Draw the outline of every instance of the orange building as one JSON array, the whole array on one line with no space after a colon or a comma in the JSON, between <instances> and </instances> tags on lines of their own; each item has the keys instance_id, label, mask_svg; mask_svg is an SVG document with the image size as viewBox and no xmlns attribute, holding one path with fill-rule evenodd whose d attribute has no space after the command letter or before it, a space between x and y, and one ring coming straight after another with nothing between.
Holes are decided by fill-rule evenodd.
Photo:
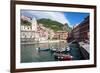
<instances>
[{"instance_id":1,"label":"orange building","mask_svg":"<svg viewBox=\"0 0 100 73\"><path fill-rule=\"evenodd\" d=\"M57 31L56 33L55 31L54 39L57 39L66 40L68 36L68 32L64 31Z\"/></svg>"}]
</instances>

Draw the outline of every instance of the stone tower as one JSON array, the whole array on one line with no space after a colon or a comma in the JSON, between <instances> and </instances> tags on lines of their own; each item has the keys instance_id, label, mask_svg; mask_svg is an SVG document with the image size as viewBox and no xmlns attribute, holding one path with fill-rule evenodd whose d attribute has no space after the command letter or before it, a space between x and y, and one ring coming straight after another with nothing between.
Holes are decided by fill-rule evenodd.
<instances>
[{"instance_id":1,"label":"stone tower","mask_svg":"<svg viewBox=\"0 0 100 73\"><path fill-rule=\"evenodd\" d=\"M33 17L32 20L32 31L37 31L37 21L35 17Z\"/></svg>"}]
</instances>

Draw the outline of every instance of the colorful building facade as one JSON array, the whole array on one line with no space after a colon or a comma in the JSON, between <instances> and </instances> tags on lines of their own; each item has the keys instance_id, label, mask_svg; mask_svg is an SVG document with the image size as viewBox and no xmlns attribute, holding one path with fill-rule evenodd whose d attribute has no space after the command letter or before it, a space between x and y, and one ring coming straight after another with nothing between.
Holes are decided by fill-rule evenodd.
<instances>
[{"instance_id":1,"label":"colorful building facade","mask_svg":"<svg viewBox=\"0 0 100 73\"><path fill-rule=\"evenodd\" d=\"M55 31L54 39L57 39L66 40L68 36L68 32L66 31L57 31L56 33Z\"/></svg>"},{"instance_id":2,"label":"colorful building facade","mask_svg":"<svg viewBox=\"0 0 100 73\"><path fill-rule=\"evenodd\" d=\"M68 36L67 40L70 41L75 40L80 41L89 40L89 31L90 33L89 28L89 16L87 17L79 24L73 27L72 31L68 33Z\"/></svg>"}]
</instances>

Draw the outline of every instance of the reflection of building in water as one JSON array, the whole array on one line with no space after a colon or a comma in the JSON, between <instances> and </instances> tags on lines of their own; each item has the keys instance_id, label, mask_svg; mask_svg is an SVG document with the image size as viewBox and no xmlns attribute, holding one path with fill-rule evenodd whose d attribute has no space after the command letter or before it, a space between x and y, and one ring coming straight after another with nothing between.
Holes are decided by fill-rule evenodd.
<instances>
[{"instance_id":1,"label":"reflection of building in water","mask_svg":"<svg viewBox=\"0 0 100 73\"><path fill-rule=\"evenodd\" d=\"M66 39L71 40L75 40L80 41L89 40L89 16L87 17L79 24L74 26L72 31L68 33L68 38Z\"/></svg>"}]
</instances>

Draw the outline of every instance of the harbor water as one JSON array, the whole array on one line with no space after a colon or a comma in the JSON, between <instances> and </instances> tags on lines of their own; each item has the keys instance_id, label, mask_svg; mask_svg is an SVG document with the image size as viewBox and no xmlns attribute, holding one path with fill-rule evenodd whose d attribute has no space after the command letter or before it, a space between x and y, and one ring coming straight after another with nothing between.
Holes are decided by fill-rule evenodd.
<instances>
[{"instance_id":1,"label":"harbor water","mask_svg":"<svg viewBox=\"0 0 100 73\"><path fill-rule=\"evenodd\" d=\"M54 54L54 53L49 50L39 51L38 48L42 49L46 49L50 48L48 49L53 48L64 48L68 45L65 45L68 43L63 43L61 42L59 46L59 43L45 43L37 44L39 43L33 44L21 44L21 63L25 63L38 62L44 62L55 61L59 61L55 59ZM73 59L71 60L84 60L84 58L83 58L79 49L77 45L78 44L70 44L69 47L70 47L70 51L66 51L63 53L68 54L69 54L73 56Z\"/></svg>"}]
</instances>

